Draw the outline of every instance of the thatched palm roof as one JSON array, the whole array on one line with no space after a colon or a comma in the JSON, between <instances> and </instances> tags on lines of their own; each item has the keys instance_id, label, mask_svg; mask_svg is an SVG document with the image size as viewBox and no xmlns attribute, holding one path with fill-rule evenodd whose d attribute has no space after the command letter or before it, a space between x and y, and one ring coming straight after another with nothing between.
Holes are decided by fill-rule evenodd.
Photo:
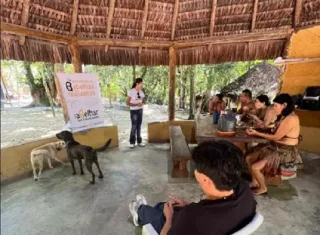
<instances>
[{"instance_id":1,"label":"thatched palm roof","mask_svg":"<svg viewBox=\"0 0 320 235\"><path fill-rule=\"evenodd\" d=\"M173 45L177 50L177 64L192 64L273 58L283 55L289 37L293 30L320 23L320 0L1 0L1 59L58 62L70 62L71 56L67 44L76 44L79 48L81 61L86 64L115 65L168 65L168 48Z\"/></svg>"}]
</instances>

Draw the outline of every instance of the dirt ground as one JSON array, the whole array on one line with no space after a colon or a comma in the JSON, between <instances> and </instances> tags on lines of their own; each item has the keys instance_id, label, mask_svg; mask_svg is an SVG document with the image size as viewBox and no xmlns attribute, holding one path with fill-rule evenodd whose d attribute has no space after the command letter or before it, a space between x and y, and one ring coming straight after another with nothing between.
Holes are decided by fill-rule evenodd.
<instances>
[{"instance_id":1,"label":"dirt ground","mask_svg":"<svg viewBox=\"0 0 320 235\"><path fill-rule=\"evenodd\" d=\"M56 117L53 117L50 107L25 108L15 107L7 107L1 110L1 148L17 145L28 142L44 138L52 137L53 136L64 128L64 123L63 114L61 108L56 108ZM111 106L107 104L107 100L102 100L105 108L105 119L108 125L109 124L117 125L119 132L119 142L124 145L128 142L131 123L129 111L128 111L126 106L122 104L116 103ZM163 106L150 104L144 107L144 111L142 133L142 138L147 139L147 122L164 121L168 119L167 106ZM181 111L177 111L177 119L187 119L188 116L186 112Z\"/></svg>"}]
</instances>

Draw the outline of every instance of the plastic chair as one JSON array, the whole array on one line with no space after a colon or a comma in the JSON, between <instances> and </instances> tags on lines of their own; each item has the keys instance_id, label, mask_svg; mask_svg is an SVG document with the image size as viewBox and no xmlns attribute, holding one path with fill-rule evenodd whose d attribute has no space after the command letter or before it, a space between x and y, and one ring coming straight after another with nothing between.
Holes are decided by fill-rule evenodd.
<instances>
[{"instance_id":1,"label":"plastic chair","mask_svg":"<svg viewBox=\"0 0 320 235\"><path fill-rule=\"evenodd\" d=\"M248 235L252 234L260 227L264 220L264 218L261 214L257 212L251 222L244 227L238 231L232 234L233 235Z\"/></svg>"},{"instance_id":2,"label":"plastic chair","mask_svg":"<svg viewBox=\"0 0 320 235\"><path fill-rule=\"evenodd\" d=\"M248 235L252 234L260 227L263 222L264 218L261 214L257 212L254 217L252 221L244 227L238 231L232 234L233 235ZM144 225L142 229L142 235L158 235L158 234L155 230L151 224L146 224L148 225Z\"/></svg>"}]
</instances>

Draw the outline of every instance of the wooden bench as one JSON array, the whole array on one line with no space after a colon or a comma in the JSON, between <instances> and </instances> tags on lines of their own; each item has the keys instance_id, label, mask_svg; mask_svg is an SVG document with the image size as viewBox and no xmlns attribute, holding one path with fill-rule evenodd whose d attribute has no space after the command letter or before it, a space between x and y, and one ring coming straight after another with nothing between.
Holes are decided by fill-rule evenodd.
<instances>
[{"instance_id":1,"label":"wooden bench","mask_svg":"<svg viewBox=\"0 0 320 235\"><path fill-rule=\"evenodd\" d=\"M189 173L187 168L187 164L190 159L191 161L191 153L187 143L184 135L180 126L169 126L171 154L173 165L171 176L174 178L188 177Z\"/></svg>"}]
</instances>

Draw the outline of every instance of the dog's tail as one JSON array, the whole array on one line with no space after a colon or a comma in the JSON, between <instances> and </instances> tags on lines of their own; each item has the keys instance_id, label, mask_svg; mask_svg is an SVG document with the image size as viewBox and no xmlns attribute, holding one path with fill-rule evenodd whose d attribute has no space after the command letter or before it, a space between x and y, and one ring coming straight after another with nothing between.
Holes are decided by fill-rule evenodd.
<instances>
[{"instance_id":1,"label":"dog's tail","mask_svg":"<svg viewBox=\"0 0 320 235\"><path fill-rule=\"evenodd\" d=\"M106 149L110 144L112 140L113 139L109 139L105 145L99 148L95 149L93 149L97 152L101 152L105 150L106 150Z\"/></svg>"}]
</instances>

